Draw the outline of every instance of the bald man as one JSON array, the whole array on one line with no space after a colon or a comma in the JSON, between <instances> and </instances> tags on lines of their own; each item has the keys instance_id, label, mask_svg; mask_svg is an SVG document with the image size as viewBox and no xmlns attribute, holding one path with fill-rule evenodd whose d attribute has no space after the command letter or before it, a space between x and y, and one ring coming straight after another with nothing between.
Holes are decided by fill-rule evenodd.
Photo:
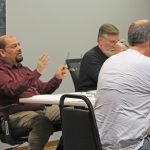
<instances>
[{"instance_id":1,"label":"bald man","mask_svg":"<svg viewBox=\"0 0 150 150\"><path fill-rule=\"evenodd\" d=\"M102 145L104 150L150 150L150 140L149 136L150 130L150 20L135 20L130 26L128 32L128 37L129 49L123 52L117 54L107 59L101 69L99 74L96 101L94 108L97 123L101 140Z\"/></svg>"}]
</instances>

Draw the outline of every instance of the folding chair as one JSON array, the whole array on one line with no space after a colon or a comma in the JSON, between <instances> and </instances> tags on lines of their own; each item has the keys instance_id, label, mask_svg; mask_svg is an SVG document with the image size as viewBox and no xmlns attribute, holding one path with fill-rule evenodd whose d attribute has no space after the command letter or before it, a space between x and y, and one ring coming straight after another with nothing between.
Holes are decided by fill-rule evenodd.
<instances>
[{"instance_id":1,"label":"folding chair","mask_svg":"<svg viewBox=\"0 0 150 150\"><path fill-rule=\"evenodd\" d=\"M60 99L60 105L59 103L62 123L62 132L63 144L64 150L102 150L102 148L98 131L95 117L92 105L91 103L87 97L82 95L64 94ZM70 98L81 99L86 103L87 107L88 108L83 109L79 107L80 108L72 107L64 107L64 102L66 98Z\"/></svg>"}]
</instances>

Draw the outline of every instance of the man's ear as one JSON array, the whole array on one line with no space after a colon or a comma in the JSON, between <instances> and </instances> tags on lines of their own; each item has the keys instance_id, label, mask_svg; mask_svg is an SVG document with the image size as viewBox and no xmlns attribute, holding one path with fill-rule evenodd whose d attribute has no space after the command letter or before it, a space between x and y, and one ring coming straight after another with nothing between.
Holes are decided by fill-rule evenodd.
<instances>
[{"instance_id":1,"label":"man's ear","mask_svg":"<svg viewBox=\"0 0 150 150\"><path fill-rule=\"evenodd\" d=\"M100 36L97 41L98 42L102 42L104 39L104 37Z\"/></svg>"},{"instance_id":2,"label":"man's ear","mask_svg":"<svg viewBox=\"0 0 150 150\"><path fill-rule=\"evenodd\" d=\"M0 49L0 57L4 57L5 55L5 50L4 49Z\"/></svg>"}]
</instances>

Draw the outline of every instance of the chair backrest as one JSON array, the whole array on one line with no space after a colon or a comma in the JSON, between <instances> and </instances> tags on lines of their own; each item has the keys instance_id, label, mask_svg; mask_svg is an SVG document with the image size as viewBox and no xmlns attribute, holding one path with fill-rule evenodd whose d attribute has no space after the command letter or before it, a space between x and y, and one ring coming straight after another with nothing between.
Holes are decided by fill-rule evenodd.
<instances>
[{"instance_id":1,"label":"chair backrest","mask_svg":"<svg viewBox=\"0 0 150 150\"><path fill-rule=\"evenodd\" d=\"M80 58L76 58L78 59L66 59L66 63L68 67L69 71L73 81L75 90L77 93L79 90L79 78L80 64L82 59Z\"/></svg>"},{"instance_id":2,"label":"chair backrest","mask_svg":"<svg viewBox=\"0 0 150 150\"><path fill-rule=\"evenodd\" d=\"M92 105L88 98L86 96L80 95L64 94L60 99L60 105L59 103L60 108L62 124L62 131L63 145L65 150L102 150L102 148L99 135L95 117ZM87 104L87 108L85 109L78 107L73 107L75 108L69 107L64 107L64 100L67 98L74 98L81 99Z\"/></svg>"}]
</instances>

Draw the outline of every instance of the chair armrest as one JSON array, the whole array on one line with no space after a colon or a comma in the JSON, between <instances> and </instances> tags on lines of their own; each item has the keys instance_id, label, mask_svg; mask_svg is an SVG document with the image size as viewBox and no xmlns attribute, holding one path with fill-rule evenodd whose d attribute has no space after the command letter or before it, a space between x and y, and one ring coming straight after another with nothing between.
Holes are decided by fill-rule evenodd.
<instances>
[{"instance_id":1,"label":"chair armrest","mask_svg":"<svg viewBox=\"0 0 150 150\"><path fill-rule=\"evenodd\" d=\"M9 109L13 107L19 105L17 104L9 104L11 105L4 106L0 106L0 112L5 112L9 111Z\"/></svg>"},{"instance_id":2,"label":"chair armrest","mask_svg":"<svg viewBox=\"0 0 150 150\"><path fill-rule=\"evenodd\" d=\"M12 104L4 106L0 106L0 118L2 119L3 117L3 120L9 120L9 117L10 109L20 104L14 103L16 104Z\"/></svg>"}]
</instances>

